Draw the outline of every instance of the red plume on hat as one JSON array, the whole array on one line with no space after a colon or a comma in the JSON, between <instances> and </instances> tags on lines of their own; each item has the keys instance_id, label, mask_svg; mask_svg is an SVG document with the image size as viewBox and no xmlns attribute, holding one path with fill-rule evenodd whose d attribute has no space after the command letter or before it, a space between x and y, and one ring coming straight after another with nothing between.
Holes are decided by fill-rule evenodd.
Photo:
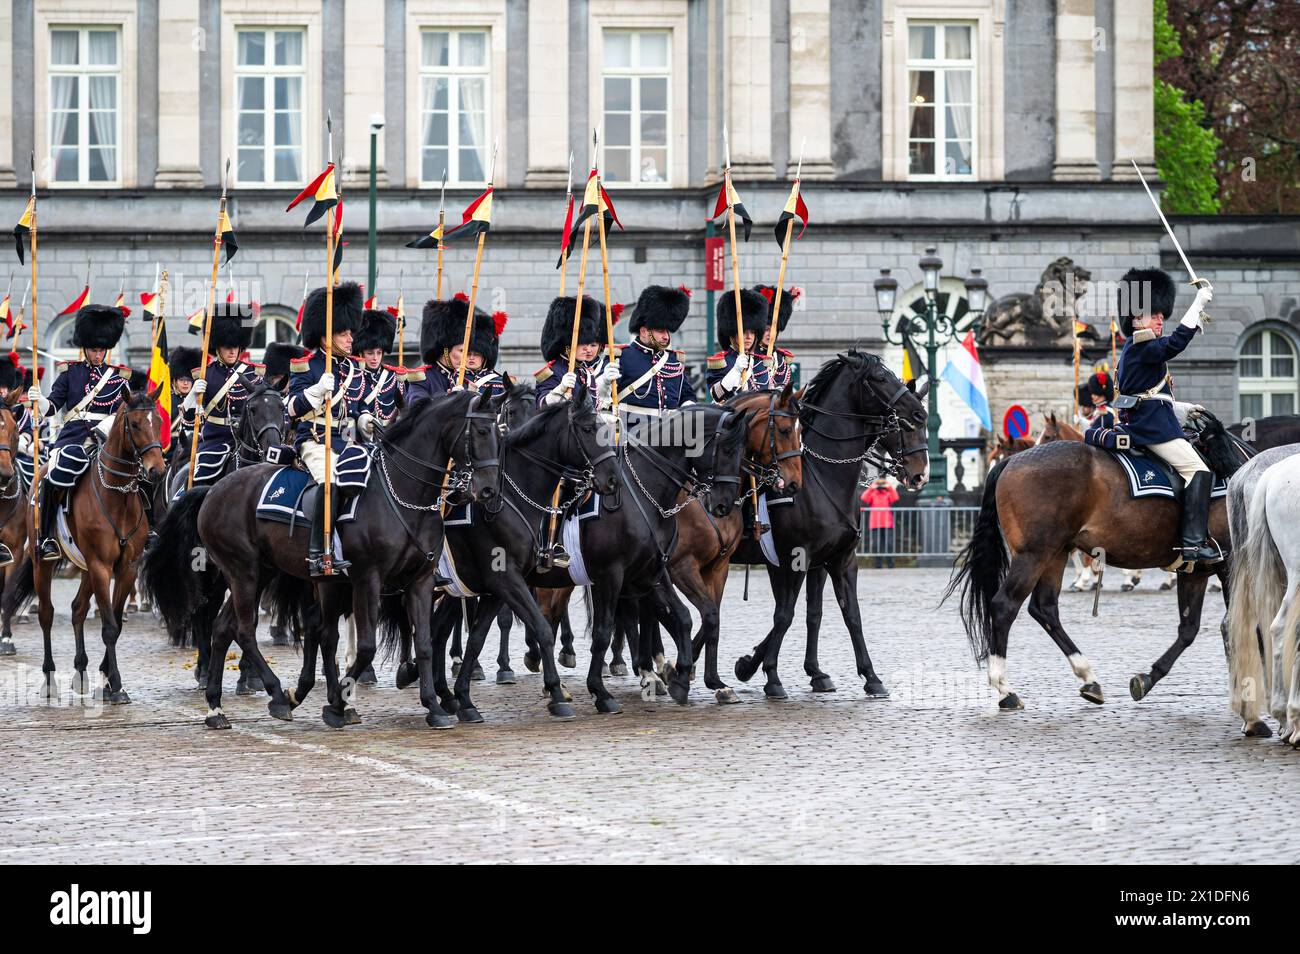
<instances>
[{"instance_id":1,"label":"red plume on hat","mask_svg":"<svg viewBox=\"0 0 1300 954\"><path fill-rule=\"evenodd\" d=\"M612 323L617 324L620 320L626 305L619 303L614 303L611 307Z\"/></svg>"},{"instance_id":2,"label":"red plume on hat","mask_svg":"<svg viewBox=\"0 0 1300 954\"><path fill-rule=\"evenodd\" d=\"M687 297L691 297L693 290L683 284L678 286L678 290L685 294Z\"/></svg>"},{"instance_id":3,"label":"red plume on hat","mask_svg":"<svg viewBox=\"0 0 1300 954\"><path fill-rule=\"evenodd\" d=\"M767 300L770 304L774 300L775 292L774 288L767 286L763 286L758 289L759 291Z\"/></svg>"},{"instance_id":4,"label":"red plume on hat","mask_svg":"<svg viewBox=\"0 0 1300 954\"><path fill-rule=\"evenodd\" d=\"M495 311L492 316L493 323L496 336L500 337L507 324L509 316L505 311Z\"/></svg>"},{"instance_id":5,"label":"red plume on hat","mask_svg":"<svg viewBox=\"0 0 1300 954\"><path fill-rule=\"evenodd\" d=\"M454 296L454 300L468 302L470 297L463 292L456 292Z\"/></svg>"}]
</instances>

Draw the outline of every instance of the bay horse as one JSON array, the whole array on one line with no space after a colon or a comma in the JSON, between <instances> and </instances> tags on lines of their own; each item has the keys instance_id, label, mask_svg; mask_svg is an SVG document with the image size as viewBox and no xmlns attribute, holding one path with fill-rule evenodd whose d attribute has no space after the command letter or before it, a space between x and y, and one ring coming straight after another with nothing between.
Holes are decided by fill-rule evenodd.
<instances>
[{"instance_id":1,"label":"bay horse","mask_svg":"<svg viewBox=\"0 0 1300 954\"><path fill-rule=\"evenodd\" d=\"M1058 606L1063 570L1072 548L1103 555L1106 564L1130 569L1170 565L1179 538L1180 504L1169 498L1132 499L1122 466L1106 451L1073 441L1054 441L1026 450L995 466L986 477L980 510L971 540L959 556L943 600L959 591L963 623L977 662L988 662L988 680L998 693L1000 710L1022 710L1023 704L1006 679L1008 631L1027 598L1030 613L1063 652L1081 685L1080 696L1096 704L1104 704L1104 694L1091 666L1061 626ZM1198 633L1207 583L1212 575L1221 579L1225 601L1229 601L1228 559L1178 574L1179 623L1177 640L1150 668L1130 679L1130 695L1142 699L1161 680ZM1212 417L1198 438L1213 471L1228 479L1248 456ZM1223 545L1229 540L1225 501L1212 500L1209 515L1209 534Z\"/></svg>"},{"instance_id":2,"label":"bay horse","mask_svg":"<svg viewBox=\"0 0 1300 954\"><path fill-rule=\"evenodd\" d=\"M100 665L102 701L117 705L130 702L117 664L116 645L125 621L124 605L136 582L137 564L147 542L148 528L139 483L144 479L160 480L167 468L159 438L161 421L156 402L162 386L150 392L124 390L125 400L113 418L106 440L91 453L88 471L67 494L67 524L70 538L85 563L79 588L72 604L72 622L76 645L74 690L83 695L87 689L84 626L92 592L100 617L105 652ZM43 562L36 550L35 508L28 508L27 517L30 561L12 595L17 605L34 590L38 601L38 618L44 638L44 691L51 697L55 692L51 630L54 614L51 592L52 579L64 560Z\"/></svg>"},{"instance_id":3,"label":"bay horse","mask_svg":"<svg viewBox=\"0 0 1300 954\"><path fill-rule=\"evenodd\" d=\"M7 591L14 588L26 569L23 564L28 560L29 543L26 510L29 500L27 481L20 466L16 463L18 451L18 426L13 410L21 401L25 392L14 389L0 406L0 540L9 550L13 557L13 561L0 569L0 589ZM12 636L12 620L18 608L11 600L4 600L0 605L0 656L16 655L16 649Z\"/></svg>"},{"instance_id":4,"label":"bay horse","mask_svg":"<svg viewBox=\"0 0 1300 954\"><path fill-rule=\"evenodd\" d=\"M199 687L206 687L209 671L212 627L225 593L220 573L213 567L196 569L190 553L155 544L145 554L141 564L140 581L144 595L158 607L173 646L198 649L194 675ZM239 469L263 462L271 448L283 444L287 423L283 394L260 379L247 382L250 392L234 422L234 451L227 460L218 480ZM169 502L173 499L167 491L178 490L187 473L187 459L180 465L173 465L163 492L155 495L157 523L160 529L167 518ZM238 695L263 691L264 687L250 660L241 657ZM178 586L178 575L208 574L213 585L207 586L194 582ZM192 600L195 592L203 592L206 598L196 605ZM168 540L178 539L169 533Z\"/></svg>"},{"instance_id":5,"label":"bay horse","mask_svg":"<svg viewBox=\"0 0 1300 954\"><path fill-rule=\"evenodd\" d=\"M851 349L825 363L809 386L799 404L804 446L803 489L790 504L772 507L768 514L779 566L770 566L756 541L742 540L731 559L732 564L757 564L766 567L776 603L772 628L752 652L737 659L734 673L747 682L762 665L766 678L764 694L771 699L788 697L777 672L781 643L793 620L796 601L809 568L825 566L853 644L857 668L869 698L887 698L888 692L874 669L865 644L856 589L859 534L858 483L862 464L870 458L881 436L904 427L922 428L928 415L919 395L886 367L877 355ZM818 667L809 673L815 691L830 691L834 684Z\"/></svg>"},{"instance_id":6,"label":"bay horse","mask_svg":"<svg viewBox=\"0 0 1300 954\"><path fill-rule=\"evenodd\" d=\"M666 573L678 532L675 516L694 498L719 519L731 513L739 496L740 470L750 413L713 405L691 405L656 418L622 424L616 459L617 482L601 499L599 517L578 522L582 559L591 581L591 659L586 682L599 714L619 713L622 709L604 684L603 669L617 615L647 598L667 625L679 651L675 670L669 679L668 692L679 705L688 701L692 653L689 614L673 590ZM556 483L553 475L524 472L520 482L530 515L528 535L520 542L533 553L548 516L538 502L547 498ZM469 676L496 609L495 596L481 599L455 692L462 707L468 698ZM571 590L574 581L565 568L534 569L523 577L527 585L547 590ZM449 542L459 562L460 546L487 547L484 537L449 533ZM563 612L555 601L541 600L548 640ZM686 502L680 500L682 487L691 486ZM528 666L538 650L530 643Z\"/></svg>"},{"instance_id":7,"label":"bay horse","mask_svg":"<svg viewBox=\"0 0 1300 954\"><path fill-rule=\"evenodd\" d=\"M256 631L261 595L279 575L313 586L321 618L312 632L322 649L328 700L321 719L333 729L361 720L351 705L352 687L373 658L380 596L383 591L400 592L418 640L427 631L437 557L442 545L442 477L450 472L449 491L462 489L475 499L489 499L498 492L498 418L494 403L469 390L417 405L389 428L377 427L371 475L356 504L355 519L335 526L351 566L346 576L314 580L307 575L307 525L293 527L256 518L258 492L277 468L267 463L241 468L211 487L191 489L173 505L177 520L160 529L160 547L165 532L182 535L166 546L181 549L201 541L204 552L224 575L231 602L213 629L205 724L214 730L231 727L221 708L222 668L220 664L233 638L253 661L269 695L268 712L275 718L288 721L311 687L315 672L315 644L308 640L297 691L286 691L257 648ZM342 680L337 666L338 620L349 608L357 621L358 654ZM431 691L431 673L422 668L422 697Z\"/></svg>"}]
</instances>

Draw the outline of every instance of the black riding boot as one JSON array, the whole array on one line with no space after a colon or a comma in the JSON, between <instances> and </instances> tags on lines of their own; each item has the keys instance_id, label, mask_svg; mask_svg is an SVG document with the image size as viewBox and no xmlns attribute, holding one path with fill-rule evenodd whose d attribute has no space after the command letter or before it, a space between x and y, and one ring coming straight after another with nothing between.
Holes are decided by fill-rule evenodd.
<instances>
[{"instance_id":1,"label":"black riding boot","mask_svg":"<svg viewBox=\"0 0 1300 954\"><path fill-rule=\"evenodd\" d=\"M1184 492L1181 528L1181 546L1183 559L1187 562L1215 563L1223 559L1222 552L1208 541L1208 512L1214 474L1207 471L1199 471L1188 482Z\"/></svg>"},{"instance_id":2,"label":"black riding boot","mask_svg":"<svg viewBox=\"0 0 1300 954\"><path fill-rule=\"evenodd\" d=\"M56 523L57 511L62 502L64 488L52 486L47 480L42 482L39 493L40 499L40 524L38 536L38 549L41 560L56 561L62 558L61 549L56 538Z\"/></svg>"},{"instance_id":3,"label":"black riding boot","mask_svg":"<svg viewBox=\"0 0 1300 954\"><path fill-rule=\"evenodd\" d=\"M323 490L317 494L310 532L307 559L310 574L313 578L326 576L325 569L326 564L324 546L324 518L325 496ZM334 573L345 571L351 564L343 559L333 559L330 564Z\"/></svg>"},{"instance_id":4,"label":"black riding boot","mask_svg":"<svg viewBox=\"0 0 1300 954\"><path fill-rule=\"evenodd\" d=\"M142 486L138 488L148 528L147 535L146 547L150 546L157 540L156 523L153 495L156 490L152 487Z\"/></svg>"}]
</instances>

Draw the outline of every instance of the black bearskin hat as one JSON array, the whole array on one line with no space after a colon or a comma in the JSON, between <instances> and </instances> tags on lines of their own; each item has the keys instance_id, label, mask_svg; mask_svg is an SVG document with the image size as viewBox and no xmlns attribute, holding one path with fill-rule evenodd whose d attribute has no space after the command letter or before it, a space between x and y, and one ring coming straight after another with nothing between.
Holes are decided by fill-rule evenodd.
<instances>
[{"instance_id":1,"label":"black bearskin hat","mask_svg":"<svg viewBox=\"0 0 1300 954\"><path fill-rule=\"evenodd\" d=\"M359 356L369 349L380 348L386 354L392 350L396 331L396 320L385 311L370 309L363 311L360 329L353 334L353 354Z\"/></svg>"},{"instance_id":2,"label":"black bearskin hat","mask_svg":"<svg viewBox=\"0 0 1300 954\"><path fill-rule=\"evenodd\" d=\"M798 286L791 286L782 293L777 329L778 333L784 332L791 318L794 304L803 294L803 289ZM775 290L774 286L760 284L753 286L753 290L763 295L769 303L769 316L768 320L770 323L770 307L775 298Z\"/></svg>"},{"instance_id":3,"label":"black bearskin hat","mask_svg":"<svg viewBox=\"0 0 1300 954\"><path fill-rule=\"evenodd\" d=\"M1161 314L1167 321L1170 317L1176 297L1176 286L1170 275L1159 269L1131 269L1122 277L1118 303L1120 329L1126 338L1133 335L1133 320L1143 315Z\"/></svg>"},{"instance_id":4,"label":"black bearskin hat","mask_svg":"<svg viewBox=\"0 0 1300 954\"><path fill-rule=\"evenodd\" d=\"M82 307L76 314L71 344L76 347L86 349L112 349L118 344L125 328L125 316L121 310L115 307L91 304Z\"/></svg>"},{"instance_id":5,"label":"black bearskin hat","mask_svg":"<svg viewBox=\"0 0 1300 954\"><path fill-rule=\"evenodd\" d=\"M195 371L198 367L201 360L201 351L197 348L178 346L171 350L169 358L169 367L170 377L173 382L179 379L193 379Z\"/></svg>"},{"instance_id":6,"label":"black bearskin hat","mask_svg":"<svg viewBox=\"0 0 1300 954\"><path fill-rule=\"evenodd\" d=\"M652 285L645 288L639 297L628 328L634 334L644 327L654 330L666 330L673 334L680 328L689 313L690 303L690 291L684 285L676 288L659 285Z\"/></svg>"},{"instance_id":7,"label":"black bearskin hat","mask_svg":"<svg viewBox=\"0 0 1300 954\"><path fill-rule=\"evenodd\" d=\"M469 304L467 296L459 293L450 300L428 300L423 311L421 330L421 353L426 364L431 364L438 360L444 352L462 343ZM469 351L480 353L484 361L484 368L494 368L498 356L500 334L509 318L504 311L490 315L476 307L471 330Z\"/></svg>"},{"instance_id":8,"label":"black bearskin hat","mask_svg":"<svg viewBox=\"0 0 1300 954\"><path fill-rule=\"evenodd\" d=\"M252 341L254 318L251 307L240 303L222 302L215 306L212 316L210 338L210 349L229 347L237 348L241 352L246 351Z\"/></svg>"},{"instance_id":9,"label":"black bearskin hat","mask_svg":"<svg viewBox=\"0 0 1300 954\"><path fill-rule=\"evenodd\" d=\"M338 333L346 330L355 333L360 328L362 315L363 295L361 288L354 282L344 282L334 287L333 300L333 332ZM326 325L326 303L327 291L325 286L311 290L304 307L301 331L302 344L309 350L321 347Z\"/></svg>"},{"instance_id":10,"label":"black bearskin hat","mask_svg":"<svg viewBox=\"0 0 1300 954\"><path fill-rule=\"evenodd\" d=\"M265 378L271 378L291 374L291 362L303 354L302 349L294 344L279 342L272 342L266 346L263 359L264 367L263 373Z\"/></svg>"},{"instance_id":11,"label":"black bearskin hat","mask_svg":"<svg viewBox=\"0 0 1300 954\"><path fill-rule=\"evenodd\" d=\"M0 387L13 391L18 385L22 376L19 364L20 359L17 352L11 352L6 360L0 360Z\"/></svg>"},{"instance_id":12,"label":"black bearskin hat","mask_svg":"<svg viewBox=\"0 0 1300 954\"><path fill-rule=\"evenodd\" d=\"M130 375L128 383L128 387L132 392L143 393L149 391L149 376L147 372L136 369L130 369Z\"/></svg>"},{"instance_id":13,"label":"black bearskin hat","mask_svg":"<svg viewBox=\"0 0 1300 954\"><path fill-rule=\"evenodd\" d=\"M1083 387L1086 389L1087 394L1109 399L1111 397L1112 387L1111 381L1109 375L1104 372L1098 372L1092 374Z\"/></svg>"},{"instance_id":14,"label":"black bearskin hat","mask_svg":"<svg viewBox=\"0 0 1300 954\"><path fill-rule=\"evenodd\" d=\"M569 348L572 340L572 330L577 298L573 296L553 298L545 319L541 335L541 349L544 359L549 362L561 358ZM603 305L589 296L584 296L578 335L578 344L599 343L605 341L605 311ZM622 306L615 306L615 321Z\"/></svg>"},{"instance_id":15,"label":"black bearskin hat","mask_svg":"<svg viewBox=\"0 0 1300 954\"><path fill-rule=\"evenodd\" d=\"M761 342L770 320L769 303L765 296L758 292L750 289L743 289L740 294L744 330L751 331L756 335L756 342ZM738 336L734 291L724 291L718 304L716 313L717 327L717 341L724 350L732 346L732 340Z\"/></svg>"}]
</instances>

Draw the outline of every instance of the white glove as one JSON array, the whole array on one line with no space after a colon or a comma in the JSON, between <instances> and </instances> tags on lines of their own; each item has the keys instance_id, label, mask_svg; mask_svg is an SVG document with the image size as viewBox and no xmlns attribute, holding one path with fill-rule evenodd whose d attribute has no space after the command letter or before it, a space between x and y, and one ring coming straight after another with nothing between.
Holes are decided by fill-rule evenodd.
<instances>
[{"instance_id":1,"label":"white glove","mask_svg":"<svg viewBox=\"0 0 1300 954\"><path fill-rule=\"evenodd\" d=\"M721 381L723 389L730 392L734 392L740 387L743 373L750 367L751 361L750 355L739 356Z\"/></svg>"},{"instance_id":2,"label":"white glove","mask_svg":"<svg viewBox=\"0 0 1300 954\"><path fill-rule=\"evenodd\" d=\"M97 424L94 429L106 440L109 436L115 420L115 415L110 415Z\"/></svg>"},{"instance_id":3,"label":"white glove","mask_svg":"<svg viewBox=\"0 0 1300 954\"><path fill-rule=\"evenodd\" d=\"M30 456L32 451L33 443L31 435L23 433L19 435L17 447L19 455L25 455Z\"/></svg>"},{"instance_id":4,"label":"white glove","mask_svg":"<svg viewBox=\"0 0 1300 954\"><path fill-rule=\"evenodd\" d=\"M201 378L194 381L191 388L190 394L200 396L206 393L206 380Z\"/></svg>"},{"instance_id":5,"label":"white glove","mask_svg":"<svg viewBox=\"0 0 1300 954\"><path fill-rule=\"evenodd\" d=\"M322 374L319 380L305 390L304 394L312 407L319 409L324 403L328 399L332 396L334 388L334 378L332 374Z\"/></svg>"},{"instance_id":6,"label":"white glove","mask_svg":"<svg viewBox=\"0 0 1300 954\"><path fill-rule=\"evenodd\" d=\"M192 411L197 408L198 398L197 385L203 382L196 382L195 387L190 390L186 395L182 403L182 409L186 411Z\"/></svg>"},{"instance_id":7,"label":"white glove","mask_svg":"<svg viewBox=\"0 0 1300 954\"><path fill-rule=\"evenodd\" d=\"M601 373L599 380L602 386L607 382L611 384L617 382L621 376L621 369L618 361L614 360L609 362Z\"/></svg>"},{"instance_id":8,"label":"white glove","mask_svg":"<svg viewBox=\"0 0 1300 954\"><path fill-rule=\"evenodd\" d=\"M38 408L39 413L43 416L49 413L50 402L42 393L39 386L33 385L28 392L28 399L30 403Z\"/></svg>"},{"instance_id":9,"label":"white glove","mask_svg":"<svg viewBox=\"0 0 1300 954\"><path fill-rule=\"evenodd\" d=\"M358 417L356 423L357 428L364 437L371 438L373 435L375 427L375 418L370 412L363 412Z\"/></svg>"},{"instance_id":10,"label":"white glove","mask_svg":"<svg viewBox=\"0 0 1300 954\"><path fill-rule=\"evenodd\" d=\"M562 377L559 386L556 390L560 391L565 395L570 394L576 389L578 382L578 376L576 371L568 371Z\"/></svg>"},{"instance_id":11,"label":"white glove","mask_svg":"<svg viewBox=\"0 0 1300 954\"><path fill-rule=\"evenodd\" d=\"M1204 308L1206 304L1212 300L1212 287L1207 281L1205 284L1199 285L1194 302L1181 319L1180 324L1195 329L1200 328Z\"/></svg>"}]
</instances>

